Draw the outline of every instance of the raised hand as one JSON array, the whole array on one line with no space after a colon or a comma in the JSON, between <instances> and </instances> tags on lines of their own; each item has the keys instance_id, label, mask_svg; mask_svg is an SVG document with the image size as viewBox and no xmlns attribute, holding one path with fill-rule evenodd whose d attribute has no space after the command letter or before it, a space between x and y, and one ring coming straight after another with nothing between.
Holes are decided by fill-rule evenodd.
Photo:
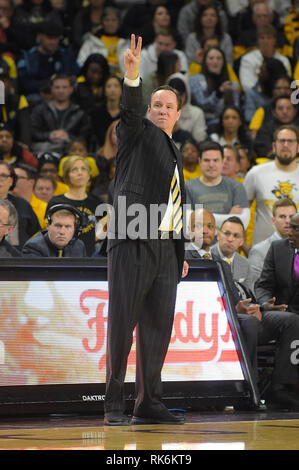
<instances>
[{"instance_id":1,"label":"raised hand","mask_svg":"<svg viewBox=\"0 0 299 470\"><path fill-rule=\"evenodd\" d=\"M131 36L131 45L130 49L127 49L124 55L124 64L126 72L125 75L128 79L134 80L138 77L139 73L140 56L142 44L142 39L139 35L136 45L136 39L134 33Z\"/></svg>"}]
</instances>

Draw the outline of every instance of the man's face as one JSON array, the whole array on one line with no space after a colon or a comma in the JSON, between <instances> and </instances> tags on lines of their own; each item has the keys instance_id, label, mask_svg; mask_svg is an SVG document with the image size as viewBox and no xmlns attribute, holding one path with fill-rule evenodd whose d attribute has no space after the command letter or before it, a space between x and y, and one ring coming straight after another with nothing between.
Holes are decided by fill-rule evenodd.
<instances>
[{"instance_id":1,"label":"man's face","mask_svg":"<svg viewBox=\"0 0 299 470\"><path fill-rule=\"evenodd\" d=\"M173 36L165 36L160 34L156 37L155 41L156 47L156 53L158 57L162 51L171 51L175 49L176 43L172 37Z\"/></svg>"},{"instance_id":2,"label":"man's face","mask_svg":"<svg viewBox=\"0 0 299 470\"><path fill-rule=\"evenodd\" d=\"M225 222L222 227L221 231L218 232L217 236L220 249L224 256L231 257L242 245L244 241L244 235L242 226L240 224L231 222Z\"/></svg>"},{"instance_id":3,"label":"man's face","mask_svg":"<svg viewBox=\"0 0 299 470\"><path fill-rule=\"evenodd\" d=\"M281 164L286 166L293 162L296 158L297 154L299 150L299 146L297 141L296 134L292 130L286 129L282 129L278 134L276 140L273 144L273 150L275 157L279 162Z\"/></svg>"},{"instance_id":4,"label":"man's face","mask_svg":"<svg viewBox=\"0 0 299 470\"><path fill-rule=\"evenodd\" d=\"M202 153L200 160L200 164L202 173L206 179L210 179L212 180L217 178L221 175L223 167L223 159L220 151L216 150L207 150Z\"/></svg>"},{"instance_id":5,"label":"man's face","mask_svg":"<svg viewBox=\"0 0 299 470\"><path fill-rule=\"evenodd\" d=\"M68 79L60 78L62 79L56 79L53 83L51 89L52 95L54 100L61 102L65 101L69 99L73 91L73 88L70 83Z\"/></svg>"},{"instance_id":6,"label":"man's face","mask_svg":"<svg viewBox=\"0 0 299 470\"><path fill-rule=\"evenodd\" d=\"M10 173L6 166L6 165L0 163L0 197L2 198L6 198L8 192L11 186L12 185L13 179L10 175Z\"/></svg>"},{"instance_id":7,"label":"man's face","mask_svg":"<svg viewBox=\"0 0 299 470\"><path fill-rule=\"evenodd\" d=\"M296 115L296 109L294 105L292 104L291 99L282 98L277 100L273 113L276 118L283 124L287 124L292 122L294 119Z\"/></svg>"},{"instance_id":8,"label":"man's face","mask_svg":"<svg viewBox=\"0 0 299 470\"><path fill-rule=\"evenodd\" d=\"M264 58L265 57L271 57L274 55L276 43L276 39L272 34L268 34L264 33L265 34L261 34L258 38L258 46Z\"/></svg>"},{"instance_id":9,"label":"man's face","mask_svg":"<svg viewBox=\"0 0 299 470\"><path fill-rule=\"evenodd\" d=\"M158 90L152 97L150 106L148 108L148 116L151 121L158 127L169 135L171 135L175 124L178 120L180 116L181 111L177 109L178 106L176 94L169 90Z\"/></svg>"},{"instance_id":10,"label":"man's face","mask_svg":"<svg viewBox=\"0 0 299 470\"><path fill-rule=\"evenodd\" d=\"M0 241L2 241L3 237L5 237L13 228L13 226L9 224L8 223L9 213L7 209L5 207L1 206L0 207Z\"/></svg>"},{"instance_id":11,"label":"man's face","mask_svg":"<svg viewBox=\"0 0 299 470\"><path fill-rule=\"evenodd\" d=\"M25 170L19 168L15 168L15 172L17 176L17 179L16 184L12 192L16 195L21 197L26 194L27 194L28 191L33 191L34 181L33 179L29 179Z\"/></svg>"},{"instance_id":12,"label":"man's face","mask_svg":"<svg viewBox=\"0 0 299 470\"><path fill-rule=\"evenodd\" d=\"M45 54L49 55L53 55L56 51L58 47L60 41L60 37L58 36L49 36L45 34L39 32L38 36L41 48L44 53Z\"/></svg>"},{"instance_id":13,"label":"man's face","mask_svg":"<svg viewBox=\"0 0 299 470\"><path fill-rule=\"evenodd\" d=\"M55 189L51 181L46 179L38 179L36 182L34 189L34 194L35 192L36 197L46 202L47 202L54 196L55 190Z\"/></svg>"},{"instance_id":14,"label":"man's face","mask_svg":"<svg viewBox=\"0 0 299 470\"><path fill-rule=\"evenodd\" d=\"M290 244L293 248L298 249L299 247L299 215L297 214L294 216L293 216L290 222L289 233L288 235Z\"/></svg>"},{"instance_id":15,"label":"man's face","mask_svg":"<svg viewBox=\"0 0 299 470\"><path fill-rule=\"evenodd\" d=\"M59 215L54 213L52 217L52 223L48 225L48 235L51 242L54 245L59 249L62 249L70 242L74 235L75 229L75 223L74 216L70 215Z\"/></svg>"},{"instance_id":16,"label":"man's face","mask_svg":"<svg viewBox=\"0 0 299 470\"><path fill-rule=\"evenodd\" d=\"M254 14L253 15L253 22L254 22L256 26L271 24L273 17L267 5L265 4L260 4L255 10Z\"/></svg>"},{"instance_id":17,"label":"man's face","mask_svg":"<svg viewBox=\"0 0 299 470\"><path fill-rule=\"evenodd\" d=\"M199 210L201 211L196 211L191 214L190 226L192 234L191 238L198 246L207 251L208 251L214 241L215 237L215 221L213 216L210 212L203 210Z\"/></svg>"},{"instance_id":18,"label":"man's face","mask_svg":"<svg viewBox=\"0 0 299 470\"><path fill-rule=\"evenodd\" d=\"M273 216L272 221L273 225L275 226L276 230L281 237L286 238L288 235L289 231L290 223L292 216L296 214L296 209L292 206L287 206L283 207L278 207L275 212L275 216Z\"/></svg>"},{"instance_id":19,"label":"man's face","mask_svg":"<svg viewBox=\"0 0 299 470\"><path fill-rule=\"evenodd\" d=\"M235 152L231 149L226 148L225 147L224 152L222 175L234 178L239 170L240 168Z\"/></svg>"}]
</instances>

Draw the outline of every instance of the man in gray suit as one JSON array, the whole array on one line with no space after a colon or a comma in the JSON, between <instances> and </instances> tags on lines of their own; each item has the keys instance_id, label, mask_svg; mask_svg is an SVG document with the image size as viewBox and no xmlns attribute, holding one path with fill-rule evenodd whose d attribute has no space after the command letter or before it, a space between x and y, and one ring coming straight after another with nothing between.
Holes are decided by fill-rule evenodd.
<instances>
[{"instance_id":1,"label":"man in gray suit","mask_svg":"<svg viewBox=\"0 0 299 470\"><path fill-rule=\"evenodd\" d=\"M224 260L230 265L234 281L245 287L248 291L250 298L253 287L251 270L247 258L239 254L238 250L243 245L245 238L245 230L242 221L236 216L231 216L221 226L217 234L218 243L212 247L211 251L215 258Z\"/></svg>"},{"instance_id":2,"label":"man in gray suit","mask_svg":"<svg viewBox=\"0 0 299 470\"><path fill-rule=\"evenodd\" d=\"M114 224L110 222L108 230L108 274L109 298L107 344L105 411L104 425L128 425L129 420L125 413L124 384L127 366L127 359L133 342L133 332L136 326L136 395L132 424L182 424L184 419L171 413L162 402L161 372L172 332L177 286L182 274L186 274L184 259L184 240L182 235L182 209L185 197L182 156L171 139L172 130L180 115L180 102L175 90L169 87L160 87L153 92L148 110L148 119L143 118L142 88L139 73L141 39L131 35L131 47L124 55L125 72L120 121L117 128L118 149L113 200ZM161 207L160 219L154 228L151 217L152 209ZM135 223L137 207L146 215L140 222L138 231ZM181 212L174 213L177 206Z\"/></svg>"},{"instance_id":3,"label":"man in gray suit","mask_svg":"<svg viewBox=\"0 0 299 470\"><path fill-rule=\"evenodd\" d=\"M259 278L263 268L264 260L272 242L275 240L283 239L288 237L290 220L293 215L297 212L296 204L290 198L282 198L284 199L279 199L274 203L272 213L273 214L272 221L275 228L275 232L263 241L252 246L248 256L248 261L251 269L253 284Z\"/></svg>"}]
</instances>

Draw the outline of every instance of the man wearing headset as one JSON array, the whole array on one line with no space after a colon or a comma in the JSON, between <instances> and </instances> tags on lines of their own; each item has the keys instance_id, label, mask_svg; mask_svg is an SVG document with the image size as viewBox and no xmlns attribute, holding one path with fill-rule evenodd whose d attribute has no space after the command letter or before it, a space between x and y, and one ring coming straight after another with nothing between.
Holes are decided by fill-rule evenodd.
<instances>
[{"instance_id":1,"label":"man wearing headset","mask_svg":"<svg viewBox=\"0 0 299 470\"><path fill-rule=\"evenodd\" d=\"M78 239L82 224L82 215L76 208L70 205L62 204L57 204L49 209L47 216L47 229L40 232L35 236L28 240L25 244L22 251L22 256L30 258L35 257L86 257L86 251L84 243Z\"/></svg>"}]
</instances>

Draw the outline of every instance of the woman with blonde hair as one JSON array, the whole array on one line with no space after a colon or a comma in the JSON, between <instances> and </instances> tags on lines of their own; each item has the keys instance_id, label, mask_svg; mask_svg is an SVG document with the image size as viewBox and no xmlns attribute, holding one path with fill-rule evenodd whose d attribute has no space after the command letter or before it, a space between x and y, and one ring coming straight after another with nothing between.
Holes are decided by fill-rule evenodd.
<instances>
[{"instance_id":1,"label":"woman with blonde hair","mask_svg":"<svg viewBox=\"0 0 299 470\"><path fill-rule=\"evenodd\" d=\"M97 221L95 215L97 206L103 202L102 200L87 192L87 189L91 174L91 170L87 160L81 156L71 156L66 159L63 168L63 178L65 183L69 186L69 190L65 193L61 195L53 197L48 204L48 209L56 204L71 204L83 213L83 227L79 238L85 243L87 255L91 256L95 250L95 246L96 238L95 234Z\"/></svg>"}]
</instances>

